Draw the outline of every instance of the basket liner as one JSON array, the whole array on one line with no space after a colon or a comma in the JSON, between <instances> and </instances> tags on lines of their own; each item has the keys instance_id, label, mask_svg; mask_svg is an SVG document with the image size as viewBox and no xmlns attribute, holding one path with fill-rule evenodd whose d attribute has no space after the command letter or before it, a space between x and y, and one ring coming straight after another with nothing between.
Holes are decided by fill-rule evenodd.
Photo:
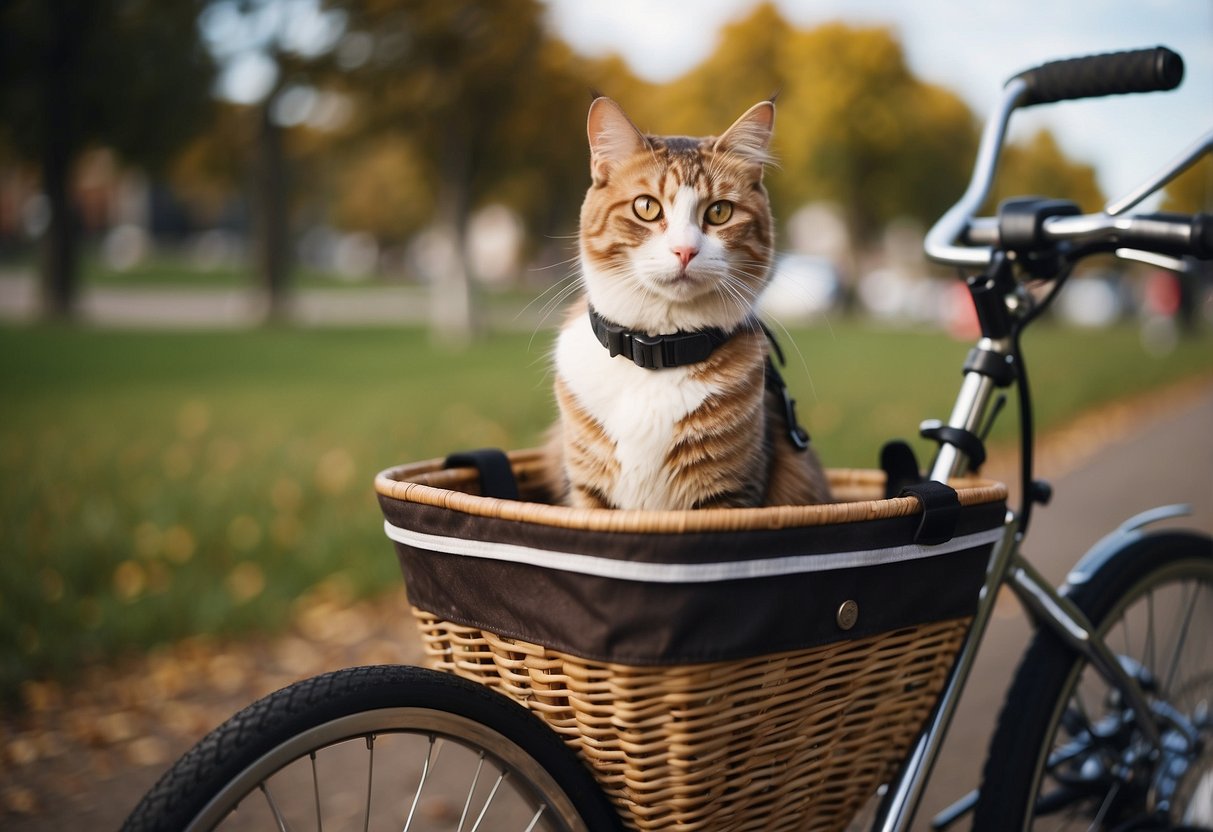
<instances>
[{"instance_id":1,"label":"basket liner","mask_svg":"<svg viewBox=\"0 0 1213 832\"><path fill-rule=\"evenodd\" d=\"M395 543L411 604L443 619L594 660L632 665L666 665L739 659L854 639L911 626L965 617L974 612L989 553L1005 519L1005 488L985 480L956 484L961 503L953 539L933 547L911 543L921 520L921 505L912 498L860 501L841 506L708 510L697 512L619 512L575 509L475 496L477 478L473 469L440 470L440 461L386 471L376 480L387 533ZM542 497L526 487L535 452L510 454L525 497ZM837 611L846 600L858 605L858 619L850 630L841 629ZM884 476L877 471L860 475L860 492L877 493ZM854 472L831 472L832 479L856 479Z\"/></svg>"}]
</instances>

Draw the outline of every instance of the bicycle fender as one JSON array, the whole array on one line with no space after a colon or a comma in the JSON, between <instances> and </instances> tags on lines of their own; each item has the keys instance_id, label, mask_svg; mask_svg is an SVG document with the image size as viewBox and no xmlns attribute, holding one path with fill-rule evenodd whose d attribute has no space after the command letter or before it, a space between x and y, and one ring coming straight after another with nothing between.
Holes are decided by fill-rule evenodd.
<instances>
[{"instance_id":1,"label":"bicycle fender","mask_svg":"<svg viewBox=\"0 0 1213 832\"><path fill-rule=\"evenodd\" d=\"M1154 508L1136 515L1123 522L1118 528L1101 539L1088 550L1070 571L1061 589L1063 595L1072 587L1086 583L1097 570L1120 552L1144 536L1144 529L1149 525L1178 517L1189 516L1192 512L1191 506L1186 504L1174 504Z\"/></svg>"}]
</instances>

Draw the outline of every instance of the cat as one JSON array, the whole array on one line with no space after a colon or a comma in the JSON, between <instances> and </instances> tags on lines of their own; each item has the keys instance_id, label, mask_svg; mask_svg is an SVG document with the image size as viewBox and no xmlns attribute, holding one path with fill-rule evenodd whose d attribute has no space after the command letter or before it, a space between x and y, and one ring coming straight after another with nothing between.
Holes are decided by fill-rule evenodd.
<instances>
[{"instance_id":1,"label":"cat","mask_svg":"<svg viewBox=\"0 0 1213 832\"><path fill-rule=\"evenodd\" d=\"M642 133L613 99L596 97L587 118L592 183L581 206L579 261L585 296L573 306L558 335L554 353L555 395L560 413L546 448L558 501L575 507L664 510L822 503L831 500L825 476L813 451L788 439L796 427L788 398L768 357L768 341L753 306L768 279L773 252L773 224L763 179L775 113L773 101L756 103L717 138L653 136Z\"/></svg>"}]
</instances>

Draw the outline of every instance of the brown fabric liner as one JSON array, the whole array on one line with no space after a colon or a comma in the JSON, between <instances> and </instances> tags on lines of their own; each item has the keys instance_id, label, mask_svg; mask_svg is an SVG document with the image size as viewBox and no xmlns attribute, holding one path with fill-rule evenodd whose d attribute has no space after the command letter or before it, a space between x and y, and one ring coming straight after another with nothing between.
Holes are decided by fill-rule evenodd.
<instances>
[{"instance_id":1,"label":"brown fabric liner","mask_svg":"<svg viewBox=\"0 0 1213 832\"><path fill-rule=\"evenodd\" d=\"M812 574L700 584L658 584L602 578L525 565L427 552L397 544L410 603L442 618L502 635L541 644L591 660L639 665L660 665L741 659L772 652L806 648L880 633L902 627L973 614L990 546L926 559ZM858 604L858 622L850 631L841 630L835 618L840 607L848 599Z\"/></svg>"},{"instance_id":2,"label":"brown fabric liner","mask_svg":"<svg viewBox=\"0 0 1213 832\"><path fill-rule=\"evenodd\" d=\"M760 528L738 531L682 532L677 533L592 531L473 515L448 509L379 496L384 517L396 527L439 536L525 546L550 551L591 555L629 562L689 564L861 551L911 544L921 520L921 514L845 523L773 529ZM957 537L1002 526L1006 514L1005 505L1002 501L962 507L956 526Z\"/></svg>"},{"instance_id":3,"label":"brown fabric liner","mask_svg":"<svg viewBox=\"0 0 1213 832\"><path fill-rule=\"evenodd\" d=\"M690 584L649 583L593 576L511 562L440 553L396 543L410 603L453 622L544 645L592 660L647 665L729 660L858 638L903 627L972 615L991 545L916 560L796 575ZM912 539L918 516L782 530L672 534L587 532L469 515L380 496L384 514L393 525L424 533L651 563L695 563L856 551L903 545ZM962 535L998 527L1006 513L1002 502L963 508L956 533ZM848 599L859 605L858 623L849 631L841 630L836 620L839 607Z\"/></svg>"}]
</instances>

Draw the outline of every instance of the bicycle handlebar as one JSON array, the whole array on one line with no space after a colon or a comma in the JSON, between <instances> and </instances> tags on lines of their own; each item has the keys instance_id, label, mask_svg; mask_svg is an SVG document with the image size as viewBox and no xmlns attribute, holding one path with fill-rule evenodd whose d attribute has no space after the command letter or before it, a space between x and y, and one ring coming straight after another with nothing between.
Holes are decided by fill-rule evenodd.
<instances>
[{"instance_id":1,"label":"bicycle handlebar","mask_svg":"<svg viewBox=\"0 0 1213 832\"><path fill-rule=\"evenodd\" d=\"M1101 213L1084 215L1049 217L1042 222L1037 235L1037 247L1046 248L1056 243L1072 241L1095 246L1137 249L1166 255L1181 256L1189 255L1201 259L1213 259L1213 215L1202 213L1192 215L1169 213L1116 216ZM1002 243L999 222L996 218L974 218L969 224L963 240L971 245L997 247Z\"/></svg>"},{"instance_id":2,"label":"bicycle handlebar","mask_svg":"<svg viewBox=\"0 0 1213 832\"><path fill-rule=\"evenodd\" d=\"M935 262L966 268L983 268L991 262L994 248L1002 245L997 219L975 217L990 191L1011 114L1018 108L1048 102L1107 95L1175 89L1183 77L1183 58L1164 47L1052 61L1013 76L1005 85L1001 104L986 122L970 182L963 196L928 232L924 246L928 257ZM1064 242L1090 246L1090 250L1120 247L1139 249L1156 254L1213 258L1213 217L1205 213L1192 216L1166 214L1128 216L1121 214L1213 149L1212 131L1163 171L1128 196L1099 213L1075 216L1052 216L1040 223L1028 248L1045 249Z\"/></svg>"},{"instance_id":3,"label":"bicycle handlebar","mask_svg":"<svg viewBox=\"0 0 1213 832\"><path fill-rule=\"evenodd\" d=\"M1044 103L1120 94L1171 90L1178 86L1184 76L1184 64L1180 55L1165 47L1160 46L1155 48L1102 54L1048 62L1013 76L1024 81L1027 91L1018 104L1023 107Z\"/></svg>"}]
</instances>

